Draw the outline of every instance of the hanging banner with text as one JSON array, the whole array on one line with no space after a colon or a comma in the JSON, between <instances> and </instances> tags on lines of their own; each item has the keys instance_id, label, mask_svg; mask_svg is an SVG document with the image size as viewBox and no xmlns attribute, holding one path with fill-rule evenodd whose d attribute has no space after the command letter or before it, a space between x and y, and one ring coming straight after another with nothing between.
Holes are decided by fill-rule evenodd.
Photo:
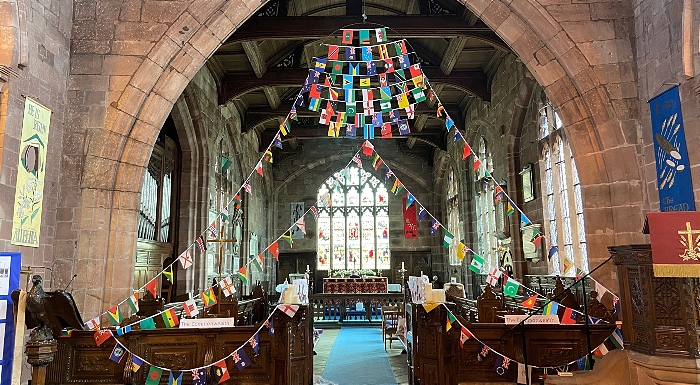
<instances>
[{"instance_id":1,"label":"hanging banner with text","mask_svg":"<svg viewBox=\"0 0 700 385\"><path fill-rule=\"evenodd\" d=\"M651 212L647 214L652 252L653 269L655 277L700 277L700 212L692 211L688 212L667 212L663 213Z\"/></svg>"},{"instance_id":2,"label":"hanging banner with text","mask_svg":"<svg viewBox=\"0 0 700 385\"><path fill-rule=\"evenodd\" d=\"M660 211L664 212L673 211L694 211L695 207L692 183L686 145L680 99L678 87L674 87L657 96L649 101L656 163L657 179L657 187L659 192L660 206Z\"/></svg>"},{"instance_id":3,"label":"hanging banner with text","mask_svg":"<svg viewBox=\"0 0 700 385\"><path fill-rule=\"evenodd\" d=\"M51 111L30 98L26 98L19 152L13 221L13 225L11 243L15 245L38 247L39 243L45 172L46 158Z\"/></svg>"}]
</instances>

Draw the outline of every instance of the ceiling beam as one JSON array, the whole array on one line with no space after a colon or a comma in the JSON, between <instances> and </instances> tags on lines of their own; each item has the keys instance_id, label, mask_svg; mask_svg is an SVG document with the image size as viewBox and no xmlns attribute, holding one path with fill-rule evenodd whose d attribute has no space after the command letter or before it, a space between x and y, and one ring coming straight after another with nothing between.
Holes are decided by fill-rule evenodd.
<instances>
[{"instance_id":1,"label":"ceiling beam","mask_svg":"<svg viewBox=\"0 0 700 385\"><path fill-rule=\"evenodd\" d=\"M467 42L467 38L461 36L454 38L450 39L447 47L444 52L442 60L440 64L440 68L445 75L449 75L452 71L457 62L466 42Z\"/></svg>"},{"instance_id":2,"label":"ceiling beam","mask_svg":"<svg viewBox=\"0 0 700 385\"><path fill-rule=\"evenodd\" d=\"M281 103L281 100L279 95L277 91L274 87L266 86L263 89L265 95L271 108L274 109L278 108Z\"/></svg>"},{"instance_id":3,"label":"ceiling beam","mask_svg":"<svg viewBox=\"0 0 700 385\"><path fill-rule=\"evenodd\" d=\"M247 73L227 73L222 82L220 98L220 105L232 99L238 98L247 93L260 89L265 86L278 87L300 87L308 74L308 69L302 68L269 68L262 77L258 78ZM423 71L432 84L442 84L453 87L477 97L485 101L490 101L490 94L487 90L487 77L480 71L454 71L448 76L444 75L438 68L423 68Z\"/></svg>"},{"instance_id":4,"label":"ceiling beam","mask_svg":"<svg viewBox=\"0 0 700 385\"><path fill-rule=\"evenodd\" d=\"M257 42L255 41L245 41L241 43L241 44L255 74L260 79L265 73L267 69L267 64Z\"/></svg>"},{"instance_id":5,"label":"ceiling beam","mask_svg":"<svg viewBox=\"0 0 700 385\"><path fill-rule=\"evenodd\" d=\"M482 23L471 27L460 15L407 15L403 16L372 16L371 21L377 24L386 25L389 37L400 38L417 38L421 37L452 38L461 36L480 40L508 52L512 51L495 32ZM238 43L243 41L269 39L300 39L304 38L315 39L325 38L334 33L339 33L339 26L348 25L357 22L357 17L343 16L326 16L322 17L304 16L293 16L291 17L266 17L262 23L260 18L251 18L245 23L227 40L225 44Z\"/></svg>"}]
</instances>

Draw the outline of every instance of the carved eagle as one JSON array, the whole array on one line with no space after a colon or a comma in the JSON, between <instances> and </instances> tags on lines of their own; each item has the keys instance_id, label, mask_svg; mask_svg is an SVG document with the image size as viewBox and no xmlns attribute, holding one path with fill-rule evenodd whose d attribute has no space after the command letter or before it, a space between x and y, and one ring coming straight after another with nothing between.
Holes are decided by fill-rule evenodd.
<instances>
[{"instance_id":1,"label":"carved eagle","mask_svg":"<svg viewBox=\"0 0 700 385\"><path fill-rule=\"evenodd\" d=\"M25 321L27 328L33 329L30 335L32 340L46 340L53 339L60 336L63 328L69 327L80 330L84 330L84 325L82 319L71 294L62 290L58 290L53 292L45 292L43 288L43 278L39 275L33 275L32 280L33 287L28 291L26 299L26 314ZM20 291L15 289L11 295L14 305L16 314L19 301Z\"/></svg>"}]
</instances>

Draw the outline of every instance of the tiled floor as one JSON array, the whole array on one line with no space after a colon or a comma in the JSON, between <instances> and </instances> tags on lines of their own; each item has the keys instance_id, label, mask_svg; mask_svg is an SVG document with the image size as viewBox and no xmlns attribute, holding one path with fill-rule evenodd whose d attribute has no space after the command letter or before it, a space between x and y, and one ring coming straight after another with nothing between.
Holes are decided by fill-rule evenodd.
<instances>
[{"instance_id":1,"label":"tiled floor","mask_svg":"<svg viewBox=\"0 0 700 385\"><path fill-rule=\"evenodd\" d=\"M316 346L315 350L318 354L314 356L314 375L322 377L327 360L340 329L324 329L323 333ZM398 385L408 385L408 380L406 361L406 354L401 354L402 346L399 341L394 341L390 350L387 343L387 355L396 379Z\"/></svg>"}]
</instances>

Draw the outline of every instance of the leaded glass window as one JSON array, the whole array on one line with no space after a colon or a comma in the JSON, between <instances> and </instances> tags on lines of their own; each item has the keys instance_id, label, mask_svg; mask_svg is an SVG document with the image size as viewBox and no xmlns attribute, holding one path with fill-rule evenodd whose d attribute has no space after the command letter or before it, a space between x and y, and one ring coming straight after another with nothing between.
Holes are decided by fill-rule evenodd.
<instances>
[{"instance_id":1,"label":"leaded glass window","mask_svg":"<svg viewBox=\"0 0 700 385\"><path fill-rule=\"evenodd\" d=\"M327 208L322 205L319 209L317 252L317 270L359 269L385 270L390 268L389 226L388 205L388 192L382 183L371 174L355 166L349 166L335 173L322 184L318 191L318 201L323 203L330 194L331 205Z\"/></svg>"},{"instance_id":2,"label":"leaded glass window","mask_svg":"<svg viewBox=\"0 0 700 385\"><path fill-rule=\"evenodd\" d=\"M449 261L451 265L458 265L462 263L457 256L458 249L460 240L462 239L459 210L458 187L457 180L454 174L454 170L450 169L447 180L447 204L448 220L447 229L453 234L454 238L453 244L449 247Z\"/></svg>"},{"instance_id":3,"label":"leaded glass window","mask_svg":"<svg viewBox=\"0 0 700 385\"><path fill-rule=\"evenodd\" d=\"M545 199L543 199L546 228L550 234L546 234L549 243L548 247L556 247L558 252L551 260L550 271L554 274L560 274L568 276L574 276L577 268L587 272L589 268L588 261L581 187L573 155L562 129L563 123L558 114L551 105L547 104L540 109L540 136L542 140L542 156L540 161Z\"/></svg>"},{"instance_id":4,"label":"leaded glass window","mask_svg":"<svg viewBox=\"0 0 700 385\"><path fill-rule=\"evenodd\" d=\"M497 226L496 219L496 207L494 203L494 192L495 186L491 178L487 177L487 172L490 174L493 170L493 164L490 150L487 147L485 139L481 137L478 145L477 154L482 163L476 171L477 179L476 184L477 200L476 198L477 214L477 222L479 253L485 260L485 265L498 266L497 242L496 233Z\"/></svg>"}]
</instances>

